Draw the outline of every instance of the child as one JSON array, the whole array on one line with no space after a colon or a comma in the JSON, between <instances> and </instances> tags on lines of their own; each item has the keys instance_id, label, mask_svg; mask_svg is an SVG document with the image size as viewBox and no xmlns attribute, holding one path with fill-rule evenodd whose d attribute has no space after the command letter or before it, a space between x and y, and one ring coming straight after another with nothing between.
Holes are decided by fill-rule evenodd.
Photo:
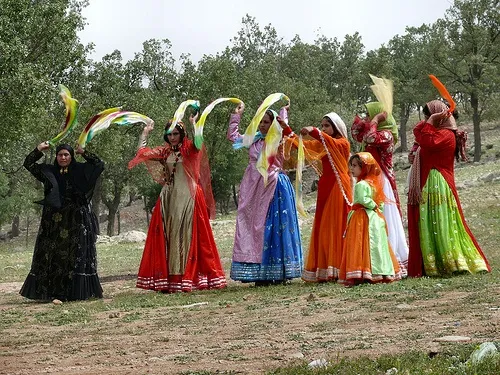
<instances>
[{"instance_id":1,"label":"child","mask_svg":"<svg viewBox=\"0 0 500 375\"><path fill-rule=\"evenodd\" d=\"M389 244L388 239L386 222L382 213L385 197L383 189L383 181L380 167L372 155L367 152L361 152L352 156L349 161L350 172L358 179L354 189L354 196L353 205L348 217L339 281L347 286L351 286L365 282L375 283L380 282L391 282L401 278L401 271L397 260Z\"/></svg>"}]
</instances>

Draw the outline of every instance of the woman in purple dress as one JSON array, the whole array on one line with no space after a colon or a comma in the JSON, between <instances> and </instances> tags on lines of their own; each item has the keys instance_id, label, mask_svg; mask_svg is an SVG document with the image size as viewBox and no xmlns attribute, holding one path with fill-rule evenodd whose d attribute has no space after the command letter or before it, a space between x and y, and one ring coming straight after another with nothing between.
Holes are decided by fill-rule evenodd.
<instances>
[{"instance_id":1,"label":"woman in purple dress","mask_svg":"<svg viewBox=\"0 0 500 375\"><path fill-rule=\"evenodd\" d=\"M256 167L259 156L265 145L267 133L272 126L280 126L277 121L277 115L274 111L268 110L259 125L258 130L249 149L249 162L240 185L238 209L231 275L231 279L246 282L254 282L258 285L265 285L284 282L293 278L300 278L303 266L303 259L299 228L293 188L287 175L283 172L282 167L284 158L282 145L278 150L277 154L268 169L268 180L266 185L263 176ZM241 141L243 137L237 129L245 106L241 103L231 116L227 137L233 144L235 149L242 148Z\"/></svg>"}]
</instances>

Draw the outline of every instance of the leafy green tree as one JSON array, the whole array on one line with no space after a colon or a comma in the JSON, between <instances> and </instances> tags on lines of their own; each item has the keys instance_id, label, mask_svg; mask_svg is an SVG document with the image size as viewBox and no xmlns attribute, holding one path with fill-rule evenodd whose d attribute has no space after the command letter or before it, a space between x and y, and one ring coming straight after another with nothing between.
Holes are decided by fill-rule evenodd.
<instances>
[{"instance_id":1,"label":"leafy green tree","mask_svg":"<svg viewBox=\"0 0 500 375\"><path fill-rule=\"evenodd\" d=\"M433 26L422 30L428 42L429 54L436 64L436 75L455 93L461 93L467 98L470 104L474 129L474 161L479 161L481 157L481 121L489 106L497 106L500 89L500 64L499 60L500 48L500 16L498 0L455 0L452 7L448 9L443 19L439 19Z\"/></svg>"},{"instance_id":2,"label":"leafy green tree","mask_svg":"<svg viewBox=\"0 0 500 375\"><path fill-rule=\"evenodd\" d=\"M87 64L86 55L90 47L82 46L76 33L83 28L84 22L81 12L87 1L71 0L38 1L24 0L0 0L0 110L4 124L0 129L0 163L8 188L3 194L0 204L1 211L0 224L14 217L14 223L19 222L19 215L32 209L32 193L26 189L26 181L30 178L27 172L19 169L25 155L40 142L55 135L64 119L64 109L57 94L57 84L66 82L75 69L80 69Z\"/></svg>"}]
</instances>

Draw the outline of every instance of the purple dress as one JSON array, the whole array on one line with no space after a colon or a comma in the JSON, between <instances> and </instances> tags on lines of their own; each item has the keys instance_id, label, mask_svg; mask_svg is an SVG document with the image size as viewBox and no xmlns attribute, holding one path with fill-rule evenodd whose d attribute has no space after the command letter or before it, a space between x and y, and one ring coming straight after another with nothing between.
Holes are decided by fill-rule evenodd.
<instances>
[{"instance_id":1,"label":"purple dress","mask_svg":"<svg viewBox=\"0 0 500 375\"><path fill-rule=\"evenodd\" d=\"M239 198L231 275L232 279L248 282L266 280L283 280L301 276L303 263L299 229L293 190L289 178L282 172L283 154L279 152L273 164L269 169L268 182L265 186L263 177L259 172L256 167L260 152L264 144L264 139L258 139L249 147L249 162L240 185ZM238 130L240 115L232 114L230 120L227 136L233 143L240 141L243 137Z\"/></svg>"}]
</instances>

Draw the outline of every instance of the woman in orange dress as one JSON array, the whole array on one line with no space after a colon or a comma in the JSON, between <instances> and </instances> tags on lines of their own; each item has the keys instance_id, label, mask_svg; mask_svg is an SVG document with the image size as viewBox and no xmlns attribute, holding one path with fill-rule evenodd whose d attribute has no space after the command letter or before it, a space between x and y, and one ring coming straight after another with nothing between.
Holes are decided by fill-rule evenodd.
<instances>
[{"instance_id":1,"label":"woman in orange dress","mask_svg":"<svg viewBox=\"0 0 500 375\"><path fill-rule=\"evenodd\" d=\"M306 157L320 175L318 186L316 210L306 264L301 278L307 282L321 282L337 280L342 257L343 235L346 227L347 217L352 199L352 187L348 167L348 161L350 153L350 144L348 139L346 126L338 114L331 112L322 117L321 130L310 126L302 129L300 134L312 136L313 140L305 140L304 144ZM290 128L283 130L296 147L296 137ZM280 111L281 121L286 122L286 111ZM314 161L319 162L314 166Z\"/></svg>"},{"instance_id":2,"label":"woman in orange dress","mask_svg":"<svg viewBox=\"0 0 500 375\"><path fill-rule=\"evenodd\" d=\"M383 215L383 206L386 199L383 188L384 184L381 168L371 154L367 152L360 152L350 158L349 164L352 175L358 179L354 189L354 199L352 209L349 213L339 278L339 282L349 286L367 282L373 283L380 282L390 282L401 278L401 271L396 257L389 244L386 221Z\"/></svg>"}]
</instances>

